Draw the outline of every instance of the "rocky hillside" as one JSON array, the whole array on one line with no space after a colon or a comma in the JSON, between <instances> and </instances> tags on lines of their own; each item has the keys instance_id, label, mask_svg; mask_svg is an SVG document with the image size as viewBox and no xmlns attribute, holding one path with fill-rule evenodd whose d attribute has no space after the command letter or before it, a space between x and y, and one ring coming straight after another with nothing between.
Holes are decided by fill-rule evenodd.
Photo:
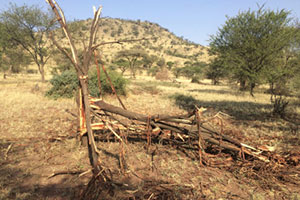
<instances>
[{"instance_id":1,"label":"rocky hillside","mask_svg":"<svg viewBox=\"0 0 300 200\"><path fill-rule=\"evenodd\" d=\"M178 67L182 66L185 61L199 61L208 62L209 58L207 51L207 47L197 44L177 36L167 29L162 27L158 24L147 21L143 21L137 20L138 21L120 19L102 18L100 25L101 26L97 34L99 43L101 42L128 39L150 38L152 39L120 44L110 44L102 46L99 49L102 54L102 58L109 63L114 59L118 51L129 49L136 47L143 49L150 55L154 55L164 59L166 62L170 61L175 62L179 65ZM76 40L76 44L81 48L84 46L84 42L87 43L88 36L91 19L81 21L76 21L69 24L70 29L73 33L73 35ZM67 40L63 36L61 32L57 32L57 37L63 45L67 45Z\"/></svg>"}]
</instances>

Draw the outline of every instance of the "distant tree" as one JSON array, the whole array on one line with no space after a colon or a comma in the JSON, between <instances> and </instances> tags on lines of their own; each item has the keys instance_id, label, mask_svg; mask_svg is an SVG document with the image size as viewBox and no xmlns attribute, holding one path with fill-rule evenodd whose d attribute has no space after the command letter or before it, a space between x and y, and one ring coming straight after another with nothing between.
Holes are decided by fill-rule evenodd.
<instances>
[{"instance_id":1,"label":"distant tree","mask_svg":"<svg viewBox=\"0 0 300 200\"><path fill-rule=\"evenodd\" d=\"M9 68L5 63L5 52L9 45L8 40L9 35L5 29L4 25L1 22L0 25L0 71L3 71L4 73L4 78L6 78L6 74L5 73Z\"/></svg>"},{"instance_id":2,"label":"distant tree","mask_svg":"<svg viewBox=\"0 0 300 200\"><path fill-rule=\"evenodd\" d=\"M30 56L29 56L27 52L24 52L24 50L17 46L17 48L14 42L10 40L10 36L5 27L1 22L0 25L0 70L4 72L4 77L6 77L6 73L8 70L13 73L18 73L22 71L24 67L27 67L31 62Z\"/></svg>"},{"instance_id":3,"label":"distant tree","mask_svg":"<svg viewBox=\"0 0 300 200\"><path fill-rule=\"evenodd\" d=\"M52 67L52 73L55 74L61 73L65 71L73 69L73 65L71 61L67 58L67 56L60 51L58 50L54 50L53 53L53 59L56 64L56 66L54 67ZM71 52L71 50L69 49L66 50L69 52Z\"/></svg>"},{"instance_id":4,"label":"distant tree","mask_svg":"<svg viewBox=\"0 0 300 200\"><path fill-rule=\"evenodd\" d=\"M171 61L168 61L167 64L169 70L171 70L175 63Z\"/></svg>"},{"instance_id":5,"label":"distant tree","mask_svg":"<svg viewBox=\"0 0 300 200\"><path fill-rule=\"evenodd\" d=\"M289 12L284 10L276 11L265 10L262 6L256 11L252 11L249 9L248 11L239 13L236 17L228 18L224 26L220 28L217 34L211 37L210 42L210 54L219 57L223 62L225 67L229 70L231 78L237 80L240 84L240 89L249 88L251 96L253 94L253 90L257 84L261 83L262 73L276 58L281 56L285 48L289 46L293 33L289 27L290 18L288 18Z\"/></svg>"},{"instance_id":6,"label":"distant tree","mask_svg":"<svg viewBox=\"0 0 300 200\"><path fill-rule=\"evenodd\" d=\"M123 50L118 52L116 58L123 58L127 60L129 64L129 68L131 72L132 77L134 78L136 77L136 73L139 66L138 65L140 60L141 60L148 54L145 51L137 47L134 47L134 48L127 50Z\"/></svg>"},{"instance_id":7,"label":"distant tree","mask_svg":"<svg viewBox=\"0 0 300 200\"><path fill-rule=\"evenodd\" d=\"M115 61L113 61L113 64L118 68L121 70L121 74L123 75L128 68L129 70L129 64L128 60L122 59L122 58Z\"/></svg>"},{"instance_id":8,"label":"distant tree","mask_svg":"<svg viewBox=\"0 0 300 200\"><path fill-rule=\"evenodd\" d=\"M205 74L207 78L212 80L213 85L215 85L219 84L220 79L225 77L227 75L227 71L221 59L217 58L215 58L209 63L207 68L205 72Z\"/></svg>"},{"instance_id":9,"label":"distant tree","mask_svg":"<svg viewBox=\"0 0 300 200\"><path fill-rule=\"evenodd\" d=\"M132 32L135 37L137 37L139 35L139 31L138 26L134 25L132 25Z\"/></svg>"},{"instance_id":10,"label":"distant tree","mask_svg":"<svg viewBox=\"0 0 300 200\"><path fill-rule=\"evenodd\" d=\"M145 55L142 60L144 65L145 70L146 69L150 69L155 62L157 62L158 58L156 55Z\"/></svg>"},{"instance_id":11,"label":"distant tree","mask_svg":"<svg viewBox=\"0 0 300 200\"><path fill-rule=\"evenodd\" d=\"M49 44L48 39L46 35L53 25L52 20L53 18L51 14L44 12L37 6L30 6L24 5L19 7L15 4L10 4L10 8L8 10L1 13L0 18L1 22L3 23L6 30L10 35L10 40L15 43L19 45L26 51L30 54L33 60L36 64L41 75L41 78L44 83L45 80L45 71L44 67L50 56L49 46L46 46Z\"/></svg>"},{"instance_id":12,"label":"distant tree","mask_svg":"<svg viewBox=\"0 0 300 200\"><path fill-rule=\"evenodd\" d=\"M182 68L177 67L173 67L172 70L172 72L175 77L175 78L179 78L180 74L181 76Z\"/></svg>"},{"instance_id":13,"label":"distant tree","mask_svg":"<svg viewBox=\"0 0 300 200\"><path fill-rule=\"evenodd\" d=\"M164 58L160 58L157 62L157 65L161 68L165 67L166 63Z\"/></svg>"},{"instance_id":14,"label":"distant tree","mask_svg":"<svg viewBox=\"0 0 300 200\"><path fill-rule=\"evenodd\" d=\"M193 63L189 61L187 62L185 62L185 66L180 70L180 74L192 80L192 82L198 82L199 79L202 73L204 68L205 68L207 64L203 62L197 62Z\"/></svg>"},{"instance_id":15,"label":"distant tree","mask_svg":"<svg viewBox=\"0 0 300 200\"><path fill-rule=\"evenodd\" d=\"M28 67L32 60L30 56L29 56L27 52L24 52L24 50L20 48L10 48L5 51L5 59L3 59L3 63L7 68L10 72L15 73L20 73L23 69Z\"/></svg>"}]
</instances>

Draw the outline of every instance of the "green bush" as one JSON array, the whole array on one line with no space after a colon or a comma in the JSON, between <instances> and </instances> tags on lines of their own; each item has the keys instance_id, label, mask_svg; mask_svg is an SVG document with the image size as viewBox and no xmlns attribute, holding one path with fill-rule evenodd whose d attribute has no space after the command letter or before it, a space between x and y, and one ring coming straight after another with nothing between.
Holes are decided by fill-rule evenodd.
<instances>
[{"instance_id":1,"label":"green bush","mask_svg":"<svg viewBox=\"0 0 300 200\"><path fill-rule=\"evenodd\" d=\"M108 74L116 90L117 94L122 95L126 95L126 90L127 82L128 82L124 77L123 79L122 75L114 71L109 71ZM96 70L95 70L91 72L89 76L90 77L89 82L89 90L91 95L94 96L99 96L99 90L98 83L97 74ZM100 82L101 80L101 89L103 94L112 94L113 92L109 83L103 71L101 71Z\"/></svg>"},{"instance_id":2,"label":"green bush","mask_svg":"<svg viewBox=\"0 0 300 200\"><path fill-rule=\"evenodd\" d=\"M46 96L48 96L52 97L56 99L61 97L70 98L74 96L74 93L78 87L78 81L77 76L75 72L70 70L65 71L60 75L58 74L54 75L50 82L52 86L50 90L48 92L47 90Z\"/></svg>"},{"instance_id":3,"label":"green bush","mask_svg":"<svg viewBox=\"0 0 300 200\"><path fill-rule=\"evenodd\" d=\"M68 70L58 75L54 75L50 82L52 86L50 90L45 95L56 99L59 98L72 98L76 92L78 88L79 84L76 73L72 70ZM119 73L112 71L108 73L116 90L118 94L122 95L126 95L126 88L127 80L122 77ZM99 97L99 89L98 84L97 73L95 69L89 73L89 91L92 96ZM100 77L101 85L101 89L103 94L111 94L113 93L108 80L107 81L106 77L103 71Z\"/></svg>"}]
</instances>

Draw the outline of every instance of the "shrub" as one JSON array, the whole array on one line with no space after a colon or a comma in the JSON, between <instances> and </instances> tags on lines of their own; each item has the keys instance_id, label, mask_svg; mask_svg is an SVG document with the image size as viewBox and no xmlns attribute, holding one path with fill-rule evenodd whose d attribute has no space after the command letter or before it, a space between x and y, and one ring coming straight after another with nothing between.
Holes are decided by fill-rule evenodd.
<instances>
[{"instance_id":1,"label":"shrub","mask_svg":"<svg viewBox=\"0 0 300 200\"><path fill-rule=\"evenodd\" d=\"M200 81L199 79L201 78L198 76L193 76L191 82L192 83L198 83L199 85Z\"/></svg>"},{"instance_id":2,"label":"shrub","mask_svg":"<svg viewBox=\"0 0 300 200\"><path fill-rule=\"evenodd\" d=\"M50 81L51 86L52 84L52 88L48 91L47 90L46 96L48 96L52 97L56 99L60 97L70 98L74 96L74 93L78 87L78 83L77 76L75 72L70 70L65 71L60 75L58 74L54 75L52 79Z\"/></svg>"},{"instance_id":3,"label":"shrub","mask_svg":"<svg viewBox=\"0 0 300 200\"><path fill-rule=\"evenodd\" d=\"M122 77L122 75L114 71L109 71L108 74L116 90L117 94L124 95L126 95L126 89L127 81L126 79ZM96 70L93 70L90 75L89 86L90 94L93 96L99 96L99 91L97 75ZM101 85L101 89L103 94L112 94L113 92L109 83L104 73L105 72L102 72L100 77Z\"/></svg>"},{"instance_id":4,"label":"shrub","mask_svg":"<svg viewBox=\"0 0 300 200\"><path fill-rule=\"evenodd\" d=\"M159 70L159 67L157 66L153 66L155 67L151 67L151 68L147 70L147 75L156 76L156 74Z\"/></svg>"},{"instance_id":5,"label":"shrub","mask_svg":"<svg viewBox=\"0 0 300 200\"><path fill-rule=\"evenodd\" d=\"M72 70L68 70L58 75L54 75L50 81L52 88L48 91L45 95L56 99L59 98L72 98L76 92L78 88L79 84L76 73ZM126 95L126 88L127 80L122 77L121 75L116 72L112 71L108 73L116 90L117 93L121 95ZM96 70L92 70L89 74L89 91L92 96L99 96L99 91L97 75ZM109 83L104 73L101 73L100 79L101 83L101 89L103 94L111 94L113 93Z\"/></svg>"}]
</instances>

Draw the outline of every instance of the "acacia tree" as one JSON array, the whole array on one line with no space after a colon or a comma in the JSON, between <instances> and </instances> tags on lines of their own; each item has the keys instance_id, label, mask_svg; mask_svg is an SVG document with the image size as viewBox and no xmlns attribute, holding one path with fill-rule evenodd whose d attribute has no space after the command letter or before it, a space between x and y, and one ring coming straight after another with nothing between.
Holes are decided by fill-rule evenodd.
<instances>
[{"instance_id":1,"label":"acacia tree","mask_svg":"<svg viewBox=\"0 0 300 200\"><path fill-rule=\"evenodd\" d=\"M221 60L226 68L229 72L230 78L237 80L240 84L240 89L249 88L251 96L253 94L253 90L257 84L259 84L262 78L262 71L273 62L275 58L279 57L282 53L284 49L290 45L291 38L293 37L293 31L288 27L291 20L289 17L289 12L284 10L276 11L265 10L262 6L256 11L247 10L249 11L239 13L236 17L228 18L224 26L219 29L216 35L211 36L210 43L210 54Z\"/></svg>"},{"instance_id":2,"label":"acacia tree","mask_svg":"<svg viewBox=\"0 0 300 200\"><path fill-rule=\"evenodd\" d=\"M6 31L5 27L1 22L0 24L0 70L4 72L4 78L6 78L6 72L9 71L13 73L19 73L22 69L25 65L25 67L29 65L31 61L31 59L27 52L24 52L24 50L16 45L13 41L10 40L10 36L8 32Z\"/></svg>"},{"instance_id":3,"label":"acacia tree","mask_svg":"<svg viewBox=\"0 0 300 200\"><path fill-rule=\"evenodd\" d=\"M133 48L128 50L123 50L118 52L116 57L119 58L124 58L128 61L129 65L129 68L131 72L132 77L135 78L136 76L136 72L141 59L145 57L147 55L145 51L137 48Z\"/></svg>"},{"instance_id":4,"label":"acacia tree","mask_svg":"<svg viewBox=\"0 0 300 200\"><path fill-rule=\"evenodd\" d=\"M120 59L113 61L113 65L114 63L117 67L118 68L122 71L121 72L122 76L129 67L129 62L127 60L120 58L122 59Z\"/></svg>"},{"instance_id":5,"label":"acacia tree","mask_svg":"<svg viewBox=\"0 0 300 200\"><path fill-rule=\"evenodd\" d=\"M155 55L145 55L142 60L144 69L148 70L146 71L150 70L153 65L158 59L159 58Z\"/></svg>"},{"instance_id":6,"label":"acacia tree","mask_svg":"<svg viewBox=\"0 0 300 200\"><path fill-rule=\"evenodd\" d=\"M42 81L45 82L45 71L44 67L50 56L49 46L48 39L46 33L54 26L51 22L53 18L50 14L43 11L37 6L30 6L24 5L19 7L15 4L10 4L10 8L2 13L1 14L0 19L9 35L10 41L22 47L26 51L28 52L37 66L40 73Z\"/></svg>"},{"instance_id":7,"label":"acacia tree","mask_svg":"<svg viewBox=\"0 0 300 200\"><path fill-rule=\"evenodd\" d=\"M186 77L186 78L190 78L192 82L199 82L199 79L202 73L204 68L205 68L207 64L204 62L196 62L186 61L184 64L186 65L180 70L180 74Z\"/></svg>"}]
</instances>

